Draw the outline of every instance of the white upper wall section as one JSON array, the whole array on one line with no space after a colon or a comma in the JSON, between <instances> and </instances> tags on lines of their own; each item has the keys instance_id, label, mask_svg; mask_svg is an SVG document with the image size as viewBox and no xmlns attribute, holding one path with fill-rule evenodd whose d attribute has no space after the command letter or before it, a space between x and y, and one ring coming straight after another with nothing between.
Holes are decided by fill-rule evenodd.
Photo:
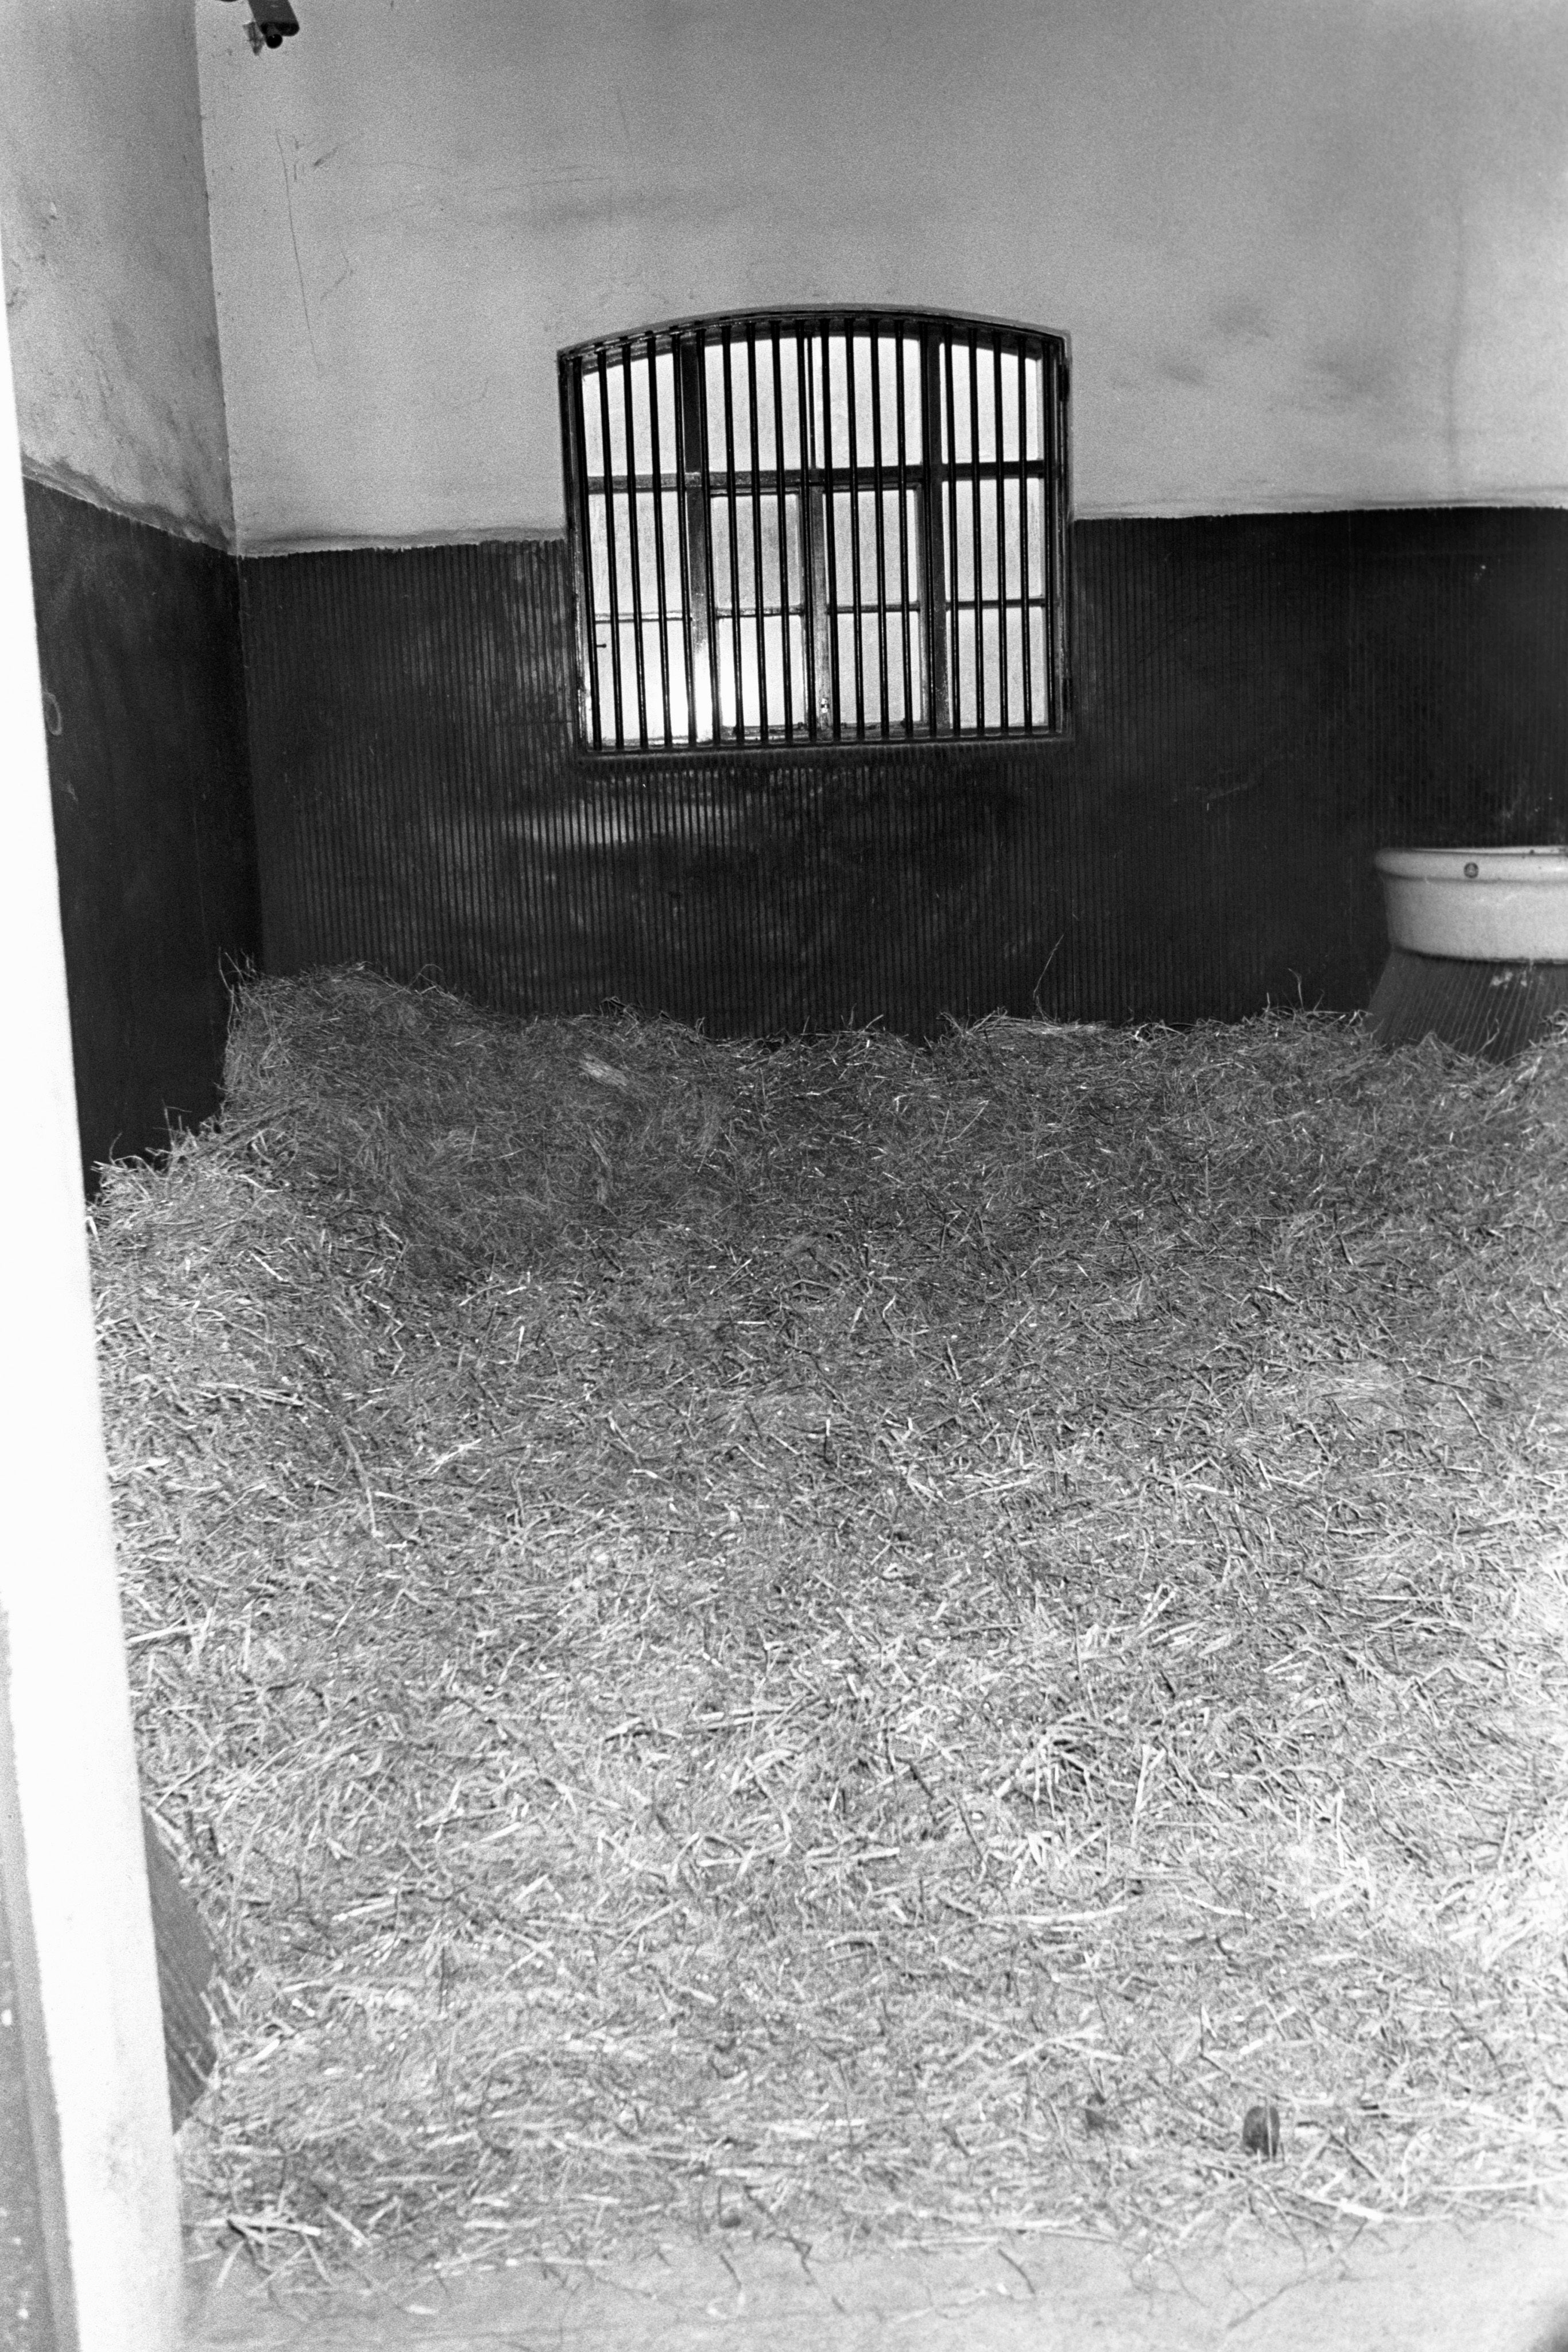
<instances>
[{"instance_id":1,"label":"white upper wall section","mask_svg":"<svg viewBox=\"0 0 1568 2352\"><path fill-rule=\"evenodd\" d=\"M1452 502L1568 503L1568 4L1547 0L296 0L303 31L278 52L252 56L235 10L196 0L217 293L241 546L435 539L559 529L563 506L554 353L563 344L689 312L797 301L890 301L998 315L1065 331L1072 337L1076 511L1145 514Z\"/></svg>"},{"instance_id":2,"label":"white upper wall section","mask_svg":"<svg viewBox=\"0 0 1568 2352\"><path fill-rule=\"evenodd\" d=\"M24 465L40 479L188 536L229 542L233 523L207 217L192 0L0 0L0 222L4 228L6 304Z\"/></svg>"}]
</instances>

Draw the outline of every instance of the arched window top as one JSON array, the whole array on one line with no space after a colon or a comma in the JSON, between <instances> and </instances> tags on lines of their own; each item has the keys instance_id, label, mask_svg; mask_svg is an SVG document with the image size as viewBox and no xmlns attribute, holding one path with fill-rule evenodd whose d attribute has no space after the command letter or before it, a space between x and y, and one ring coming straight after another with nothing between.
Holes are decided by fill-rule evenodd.
<instances>
[{"instance_id":1,"label":"arched window top","mask_svg":"<svg viewBox=\"0 0 1568 2352\"><path fill-rule=\"evenodd\" d=\"M664 324L563 352L560 371L569 530L573 551L582 742L595 751L663 751L716 744L800 745L1061 734L1067 726L1068 352L1064 336L1005 323L885 308L736 313Z\"/></svg>"}]
</instances>

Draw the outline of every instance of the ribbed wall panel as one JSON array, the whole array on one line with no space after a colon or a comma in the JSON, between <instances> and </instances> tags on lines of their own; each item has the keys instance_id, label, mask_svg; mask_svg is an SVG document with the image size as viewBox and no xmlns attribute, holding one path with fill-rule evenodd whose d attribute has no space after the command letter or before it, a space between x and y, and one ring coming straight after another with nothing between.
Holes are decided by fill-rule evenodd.
<instances>
[{"instance_id":1,"label":"ribbed wall panel","mask_svg":"<svg viewBox=\"0 0 1568 2352\"><path fill-rule=\"evenodd\" d=\"M1393 949L1374 992L1369 1010L1373 1030L1382 1044L1391 1046L1417 1043L1430 1034L1462 1051L1500 1062L1510 1060L1545 1035L1568 1010L1568 963L1509 964L1427 956Z\"/></svg>"},{"instance_id":2,"label":"ribbed wall panel","mask_svg":"<svg viewBox=\"0 0 1568 2352\"><path fill-rule=\"evenodd\" d=\"M339 552L248 561L241 566L267 964L281 971L357 957L408 980L422 972L509 1009L571 1013L614 998L731 1032L778 1032L874 1018L917 1034L997 1008L1115 1021L1242 1016L1271 1000L1364 1005L1386 950L1371 853L1384 842L1529 841L1568 835L1568 515L1541 511L1427 511L1084 523L1074 530L1075 733L1071 740L593 759L574 749L570 586L563 541Z\"/></svg>"},{"instance_id":3,"label":"ribbed wall panel","mask_svg":"<svg viewBox=\"0 0 1568 2352\"><path fill-rule=\"evenodd\" d=\"M228 1011L227 971L260 953L256 867L246 771L246 708L235 562L224 552L30 481L26 497L40 670L50 722L47 744L79 1129L85 1170L105 1160L165 1150L172 1128L199 1126L219 1105Z\"/></svg>"}]
</instances>

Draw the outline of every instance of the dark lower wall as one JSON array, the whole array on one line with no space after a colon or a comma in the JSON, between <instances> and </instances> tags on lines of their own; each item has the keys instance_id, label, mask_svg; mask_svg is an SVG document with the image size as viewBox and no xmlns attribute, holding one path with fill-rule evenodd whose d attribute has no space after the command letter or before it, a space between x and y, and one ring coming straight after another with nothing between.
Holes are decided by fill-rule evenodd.
<instances>
[{"instance_id":1,"label":"dark lower wall","mask_svg":"<svg viewBox=\"0 0 1568 2352\"><path fill-rule=\"evenodd\" d=\"M254 827L250 805L236 564L233 557L30 481L26 500L84 1166L166 1146L170 1127L199 1123L217 1104L227 1012L225 962L258 959L260 941Z\"/></svg>"},{"instance_id":2,"label":"dark lower wall","mask_svg":"<svg viewBox=\"0 0 1568 2352\"><path fill-rule=\"evenodd\" d=\"M241 564L267 965L281 971L352 957L522 1011L578 1013L612 997L727 1030L768 1033L876 1017L916 1034L998 1007L1116 1021L1243 1016L1272 1000L1364 1005L1386 950L1370 855L1383 842L1528 841L1568 836L1568 513L1528 510L1409 511L1078 524L1074 533L1075 735L1065 743L590 762L573 751L570 584L563 542L303 554Z\"/></svg>"}]
</instances>

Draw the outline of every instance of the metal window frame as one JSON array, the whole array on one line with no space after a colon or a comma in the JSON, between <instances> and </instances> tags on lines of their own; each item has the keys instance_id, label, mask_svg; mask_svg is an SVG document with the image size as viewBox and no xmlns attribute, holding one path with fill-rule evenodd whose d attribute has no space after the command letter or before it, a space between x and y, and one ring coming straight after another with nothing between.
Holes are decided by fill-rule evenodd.
<instances>
[{"instance_id":1,"label":"metal window frame","mask_svg":"<svg viewBox=\"0 0 1568 2352\"><path fill-rule=\"evenodd\" d=\"M893 307L819 307L718 313L661 323L568 348L558 355L567 520L574 599L579 750L614 761L892 749L1059 739L1071 733L1069 341L1062 333L992 319ZM772 709L762 552L764 508L777 511L782 710ZM793 340L800 466L783 465L783 343ZM636 367L645 367L652 468L640 473L632 389ZM831 370L836 341L844 360L848 448L833 448ZM918 346L920 447L905 437L905 346ZM858 338L870 341L871 446L856 427ZM883 446L883 344L895 352L897 448ZM1000 425L1005 370L1017 370L1017 453L1005 457ZM626 470L614 470L609 372L619 366ZM1018 483L1018 594L1009 596L1007 485ZM1040 452L1032 457L1024 367L1039 363ZM758 463L758 383L774 417L774 465ZM605 609L595 607L594 501L603 513ZM850 580L840 580L835 499L848 499ZM743 647L755 637L757 726L747 727ZM1022 710L1008 677L1012 614L1021 641ZM594 401L601 471L589 474L584 401ZM994 594L988 595L981 506L994 516ZM670 354L674 415L661 414L658 359ZM652 499L653 566L643 560L638 514ZM992 454L980 457L981 383L991 400ZM890 663L894 635L903 716L889 717ZM960 496L965 505L968 593L960 593ZM666 562L668 503L678 519L678 563ZM735 723L726 731L719 711L727 659ZM670 690L675 677L685 690L685 727L677 732ZM862 557L862 499L873 498L873 543ZM1039 545L1029 518L1030 482L1041 484ZM896 569L887 525L887 497L897 498ZM617 555L617 501L625 510L625 574ZM1043 613L1044 677L1030 622ZM994 688L986 688L988 629L996 647ZM743 511L752 530L744 582L740 538ZM840 657L845 615L852 616L852 659ZM608 692L596 639L609 628ZM715 352L722 378L716 409L708 369ZM737 421L746 429L747 464L737 465ZM799 622L801 677L791 651L791 615ZM651 688L658 694L663 727L650 726ZM798 507L799 547L791 547L789 501ZM648 630L657 629L658 662L647 661ZM714 436L723 426L723 463L716 467ZM728 582L728 605L718 605L719 573Z\"/></svg>"}]
</instances>

